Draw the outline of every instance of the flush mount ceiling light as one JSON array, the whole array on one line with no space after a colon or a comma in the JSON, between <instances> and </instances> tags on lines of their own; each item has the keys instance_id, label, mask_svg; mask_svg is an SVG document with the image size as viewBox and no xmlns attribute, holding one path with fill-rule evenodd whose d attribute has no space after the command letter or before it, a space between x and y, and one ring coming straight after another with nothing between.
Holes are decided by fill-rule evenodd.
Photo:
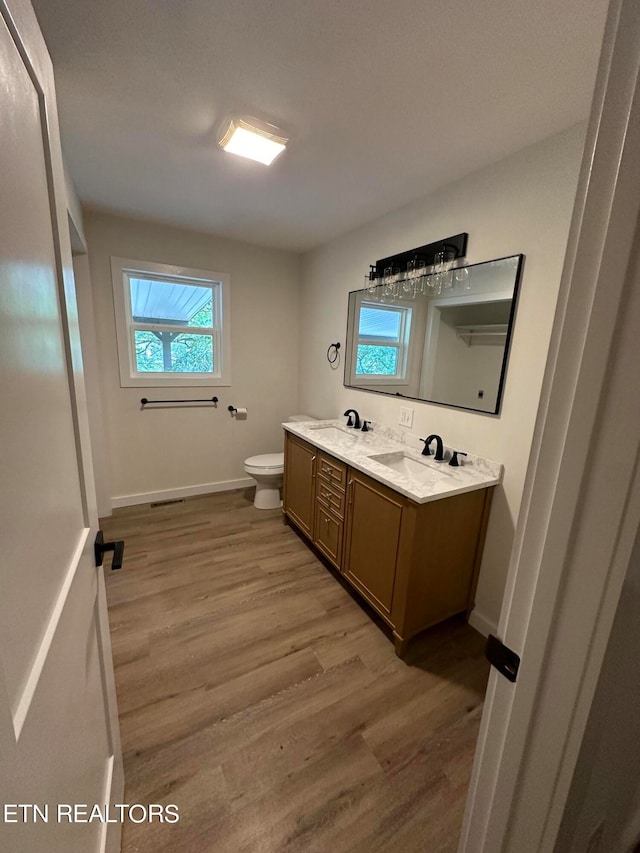
<instances>
[{"instance_id":1,"label":"flush mount ceiling light","mask_svg":"<svg viewBox=\"0 0 640 853\"><path fill-rule=\"evenodd\" d=\"M234 118L224 125L225 130L218 143L221 148L227 152L258 161L269 166L285 148L288 139L277 135L278 129L270 125L251 123L255 120L238 119Z\"/></svg>"}]
</instances>

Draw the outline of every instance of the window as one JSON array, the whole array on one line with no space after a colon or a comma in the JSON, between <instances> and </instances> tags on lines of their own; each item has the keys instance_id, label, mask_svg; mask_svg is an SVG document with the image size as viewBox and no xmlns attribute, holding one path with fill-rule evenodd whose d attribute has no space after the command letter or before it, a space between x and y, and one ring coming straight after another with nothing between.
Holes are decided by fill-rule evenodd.
<instances>
[{"instance_id":1,"label":"window","mask_svg":"<svg viewBox=\"0 0 640 853\"><path fill-rule=\"evenodd\" d=\"M137 386L230 385L229 344L229 276L225 274L118 258L111 258L121 383L123 387Z\"/></svg>"},{"instance_id":2,"label":"window","mask_svg":"<svg viewBox=\"0 0 640 853\"><path fill-rule=\"evenodd\" d=\"M406 378L407 356L412 307L385 305L362 301L360 308L354 381L358 382L358 377L367 377L382 384L396 384Z\"/></svg>"}]
</instances>

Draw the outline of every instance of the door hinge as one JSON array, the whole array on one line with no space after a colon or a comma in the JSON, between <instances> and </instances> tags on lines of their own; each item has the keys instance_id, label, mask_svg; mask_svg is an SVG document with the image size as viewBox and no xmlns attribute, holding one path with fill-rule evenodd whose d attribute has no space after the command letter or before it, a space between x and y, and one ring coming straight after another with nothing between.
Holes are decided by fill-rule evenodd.
<instances>
[{"instance_id":1,"label":"door hinge","mask_svg":"<svg viewBox=\"0 0 640 853\"><path fill-rule=\"evenodd\" d=\"M493 635L489 635L486 646L485 655L488 661L506 678L512 682L516 682L520 662L520 658L516 653L501 642L498 638Z\"/></svg>"}]
</instances>

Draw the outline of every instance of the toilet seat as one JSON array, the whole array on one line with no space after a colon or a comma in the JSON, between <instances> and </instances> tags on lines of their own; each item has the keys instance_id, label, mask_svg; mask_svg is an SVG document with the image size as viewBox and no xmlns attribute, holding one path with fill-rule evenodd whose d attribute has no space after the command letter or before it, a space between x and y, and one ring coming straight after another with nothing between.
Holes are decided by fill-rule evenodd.
<instances>
[{"instance_id":1,"label":"toilet seat","mask_svg":"<svg viewBox=\"0 0 640 853\"><path fill-rule=\"evenodd\" d=\"M245 471L250 474L254 473L260 475L265 476L282 474L284 470L284 453L272 453L270 454L263 454L250 457L245 460L244 467Z\"/></svg>"}]
</instances>

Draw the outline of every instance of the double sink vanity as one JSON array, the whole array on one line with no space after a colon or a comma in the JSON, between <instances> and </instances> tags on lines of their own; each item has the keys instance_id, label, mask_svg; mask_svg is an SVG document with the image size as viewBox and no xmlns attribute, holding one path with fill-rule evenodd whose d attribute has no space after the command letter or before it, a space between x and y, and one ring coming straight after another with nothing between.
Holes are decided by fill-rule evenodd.
<instances>
[{"instance_id":1,"label":"double sink vanity","mask_svg":"<svg viewBox=\"0 0 640 853\"><path fill-rule=\"evenodd\" d=\"M283 423L285 431L284 521L295 526L370 605L393 631L396 653L402 658L409 640L423 630L451 616L472 610L493 489L502 479L502 465L468 454L457 468L450 465L451 451L447 450L443 463L421 454L418 438L376 424L369 432L346 428L341 421Z\"/></svg>"}]
</instances>

